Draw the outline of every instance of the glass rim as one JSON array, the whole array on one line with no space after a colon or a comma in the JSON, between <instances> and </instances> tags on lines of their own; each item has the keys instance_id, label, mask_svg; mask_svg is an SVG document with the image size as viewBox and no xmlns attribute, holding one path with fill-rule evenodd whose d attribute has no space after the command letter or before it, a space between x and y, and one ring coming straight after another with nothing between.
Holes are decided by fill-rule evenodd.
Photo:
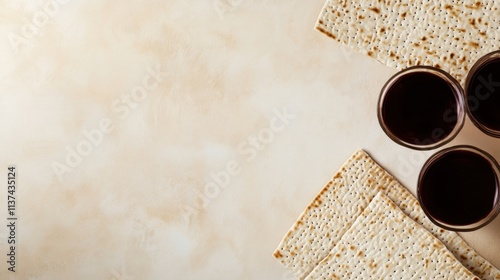
<instances>
[{"instance_id":1,"label":"glass rim","mask_svg":"<svg viewBox=\"0 0 500 280\"><path fill-rule=\"evenodd\" d=\"M400 145L416 150L431 150L442 146L448 143L454 139L463 127L465 122L465 106L464 91L459 82L448 73L438 68L431 66L419 65L415 66L409 67L400 71L388 79L388 80L381 89L377 104L377 115L379 124L387 136L393 141ZM434 143L419 145L404 141L395 135L386 124L382 112L382 106L389 90L400 78L408 74L414 73L421 72L430 73L444 80L451 87L457 102L457 118L456 123L452 131L445 137L439 141Z\"/></svg>"},{"instance_id":2,"label":"glass rim","mask_svg":"<svg viewBox=\"0 0 500 280\"><path fill-rule=\"evenodd\" d=\"M467 114L474 125L484 133L488 135L493 137L500 138L500 130L492 129L483 124L473 115L468 103L469 95L469 91L468 89L472 79L475 75L478 70L486 64L492 61L500 58L500 50L496 50L486 54L479 58L474 64L469 71L466 78L465 82L464 87L465 107Z\"/></svg>"},{"instance_id":3,"label":"glass rim","mask_svg":"<svg viewBox=\"0 0 500 280\"><path fill-rule=\"evenodd\" d=\"M433 154L424 164L418 177L417 186L417 198L422 209L429 220L443 229L463 232L476 230L485 226L494 220L500 212L500 166L493 156L492 156L486 151L470 145L457 145L439 151ZM427 170L438 160L450 152L459 151L459 150L468 151L475 153L485 159L489 162L494 173L497 184L497 189L495 201L497 201L487 216L477 222L467 225L454 225L443 222L433 218L426 208L425 204L422 201L421 195L422 189L421 191L422 182Z\"/></svg>"}]
</instances>

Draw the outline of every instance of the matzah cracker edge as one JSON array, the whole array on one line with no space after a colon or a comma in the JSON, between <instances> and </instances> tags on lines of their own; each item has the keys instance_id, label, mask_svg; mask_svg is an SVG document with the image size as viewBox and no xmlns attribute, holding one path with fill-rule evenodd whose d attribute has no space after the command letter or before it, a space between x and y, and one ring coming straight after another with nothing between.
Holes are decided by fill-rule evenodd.
<instances>
[{"instance_id":1,"label":"matzah cracker edge","mask_svg":"<svg viewBox=\"0 0 500 280\"><path fill-rule=\"evenodd\" d=\"M466 279L480 280L464 267L446 248L437 238L406 215L386 196L379 192L373 199L329 254L308 276L305 280L330 279L453 279L457 280Z\"/></svg>"},{"instance_id":2,"label":"matzah cracker edge","mask_svg":"<svg viewBox=\"0 0 500 280\"><path fill-rule=\"evenodd\" d=\"M472 0L457 1L451 0L436 1L432 0L403 0L399 1L377 0L327 0L316 22L315 28L328 36L357 51L368 55L386 65L400 70L415 65L426 65L438 67L448 72L463 84L468 71L477 59L490 52L500 49L500 1Z\"/></svg>"},{"instance_id":3,"label":"matzah cracker edge","mask_svg":"<svg viewBox=\"0 0 500 280\"><path fill-rule=\"evenodd\" d=\"M280 262L289 269L301 280L305 278L321 260L323 260L373 198L380 191L386 195L407 215L428 230L442 242L464 266L481 279L500 279L500 271L483 258L460 237L454 232L442 229L433 224L425 215L416 198L392 176L381 167L362 150L358 150L346 161L340 169L307 207L284 237L273 255Z\"/></svg>"}]
</instances>

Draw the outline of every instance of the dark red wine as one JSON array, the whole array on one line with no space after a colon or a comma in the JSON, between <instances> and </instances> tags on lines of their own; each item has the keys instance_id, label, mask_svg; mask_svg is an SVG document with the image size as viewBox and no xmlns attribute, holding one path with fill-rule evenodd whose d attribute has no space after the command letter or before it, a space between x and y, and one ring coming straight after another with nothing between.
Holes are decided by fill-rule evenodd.
<instances>
[{"instance_id":1,"label":"dark red wine","mask_svg":"<svg viewBox=\"0 0 500 280\"><path fill-rule=\"evenodd\" d=\"M457 150L444 154L433 162L424 172L419 183L419 195L422 205L431 217L440 222L456 226L469 225L480 221L488 215L495 206L498 195L498 182L493 168L489 161L480 155L470 151Z\"/></svg>"},{"instance_id":2,"label":"dark red wine","mask_svg":"<svg viewBox=\"0 0 500 280\"><path fill-rule=\"evenodd\" d=\"M414 72L401 77L389 88L382 105L382 116L387 127L394 135L403 141L417 145L424 145L436 143L445 138L452 132L457 122L457 99L454 93L453 87L445 80L433 74L425 72Z\"/></svg>"},{"instance_id":3,"label":"dark red wine","mask_svg":"<svg viewBox=\"0 0 500 280\"><path fill-rule=\"evenodd\" d=\"M466 90L467 94L468 109L474 121L478 122L483 125L492 130L500 131L500 58L497 58L486 63L475 71L469 79Z\"/></svg>"}]
</instances>

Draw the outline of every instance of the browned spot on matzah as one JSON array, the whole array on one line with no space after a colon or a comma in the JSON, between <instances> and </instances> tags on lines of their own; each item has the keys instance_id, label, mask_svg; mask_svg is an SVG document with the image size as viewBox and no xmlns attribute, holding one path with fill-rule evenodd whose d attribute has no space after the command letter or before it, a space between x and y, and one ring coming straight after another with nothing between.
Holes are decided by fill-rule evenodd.
<instances>
[{"instance_id":1,"label":"browned spot on matzah","mask_svg":"<svg viewBox=\"0 0 500 280\"><path fill-rule=\"evenodd\" d=\"M318 199L317 197L313 204L313 207L317 207L321 206L322 201L321 200L318 196Z\"/></svg>"},{"instance_id":2,"label":"browned spot on matzah","mask_svg":"<svg viewBox=\"0 0 500 280\"><path fill-rule=\"evenodd\" d=\"M474 9L476 10L478 9L483 5L479 2L475 2L474 5L465 5L465 7L470 9Z\"/></svg>"},{"instance_id":3,"label":"browned spot on matzah","mask_svg":"<svg viewBox=\"0 0 500 280\"><path fill-rule=\"evenodd\" d=\"M279 259L280 258L284 257L283 256L280 251L275 251L273 254L274 257Z\"/></svg>"},{"instance_id":4,"label":"browned spot on matzah","mask_svg":"<svg viewBox=\"0 0 500 280\"><path fill-rule=\"evenodd\" d=\"M477 42L469 42L470 45L476 48L480 46L479 45Z\"/></svg>"},{"instance_id":5,"label":"browned spot on matzah","mask_svg":"<svg viewBox=\"0 0 500 280\"><path fill-rule=\"evenodd\" d=\"M469 19L469 23L474 27L476 27L475 19L474 18L470 18L472 19Z\"/></svg>"},{"instance_id":6,"label":"browned spot on matzah","mask_svg":"<svg viewBox=\"0 0 500 280\"><path fill-rule=\"evenodd\" d=\"M331 38L336 40L336 36L330 33L318 26L314 27L319 31Z\"/></svg>"},{"instance_id":7,"label":"browned spot on matzah","mask_svg":"<svg viewBox=\"0 0 500 280\"><path fill-rule=\"evenodd\" d=\"M372 260L371 259L369 264L370 268L376 268L378 266L377 263Z\"/></svg>"},{"instance_id":8,"label":"browned spot on matzah","mask_svg":"<svg viewBox=\"0 0 500 280\"><path fill-rule=\"evenodd\" d=\"M434 243L432 246L435 248L441 248L442 246L442 244L440 243Z\"/></svg>"},{"instance_id":9,"label":"browned spot on matzah","mask_svg":"<svg viewBox=\"0 0 500 280\"><path fill-rule=\"evenodd\" d=\"M375 7L371 8L368 9L378 14L380 13L380 9Z\"/></svg>"}]
</instances>

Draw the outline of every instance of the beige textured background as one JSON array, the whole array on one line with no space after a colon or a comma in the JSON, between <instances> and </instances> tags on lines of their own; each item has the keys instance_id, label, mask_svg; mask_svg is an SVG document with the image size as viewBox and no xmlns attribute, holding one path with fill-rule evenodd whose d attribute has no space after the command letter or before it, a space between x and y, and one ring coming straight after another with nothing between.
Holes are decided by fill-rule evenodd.
<instances>
[{"instance_id":1,"label":"beige textured background","mask_svg":"<svg viewBox=\"0 0 500 280\"><path fill-rule=\"evenodd\" d=\"M271 256L281 238L304 208L346 159L358 148L363 148L414 192L417 173L429 153L415 152L391 143L378 126L375 113L377 94L383 84L395 71L367 57L350 51L313 29L324 1L215 0L197 1L115 1L39 0L33 1L0 1L0 187L0 224L6 223L6 174L8 165L16 164L18 172L17 212L18 218L16 274L7 271L7 227L0 226L0 279L293 279ZM500 266L500 222L500 217L483 230L463 235L469 243L496 266ZM500 159L499 140L482 135L468 121L463 132L452 144L467 143L480 146Z\"/></svg>"}]
</instances>

